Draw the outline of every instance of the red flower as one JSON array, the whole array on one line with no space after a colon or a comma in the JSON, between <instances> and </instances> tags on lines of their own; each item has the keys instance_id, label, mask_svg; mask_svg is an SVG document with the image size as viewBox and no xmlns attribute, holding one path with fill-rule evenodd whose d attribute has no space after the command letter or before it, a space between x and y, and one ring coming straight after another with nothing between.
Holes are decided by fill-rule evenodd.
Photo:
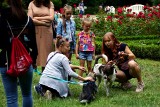
<instances>
[{"instance_id":1,"label":"red flower","mask_svg":"<svg viewBox=\"0 0 160 107\"><path fill-rule=\"evenodd\" d=\"M131 12L133 10L131 9L127 9L127 12Z\"/></svg>"},{"instance_id":2,"label":"red flower","mask_svg":"<svg viewBox=\"0 0 160 107\"><path fill-rule=\"evenodd\" d=\"M108 20L112 21L112 16L107 16L107 22Z\"/></svg>"},{"instance_id":3,"label":"red flower","mask_svg":"<svg viewBox=\"0 0 160 107\"><path fill-rule=\"evenodd\" d=\"M143 9L146 10L149 8L146 6L144 6Z\"/></svg>"},{"instance_id":4,"label":"red flower","mask_svg":"<svg viewBox=\"0 0 160 107\"><path fill-rule=\"evenodd\" d=\"M134 15L137 13L133 12Z\"/></svg>"},{"instance_id":5,"label":"red flower","mask_svg":"<svg viewBox=\"0 0 160 107\"><path fill-rule=\"evenodd\" d=\"M138 13L137 18L145 18L145 14L141 12L139 12L139 15Z\"/></svg>"},{"instance_id":6,"label":"red flower","mask_svg":"<svg viewBox=\"0 0 160 107\"><path fill-rule=\"evenodd\" d=\"M139 12L140 15L144 14L142 13L144 12Z\"/></svg>"},{"instance_id":7,"label":"red flower","mask_svg":"<svg viewBox=\"0 0 160 107\"><path fill-rule=\"evenodd\" d=\"M100 23L98 22L100 21L96 20L96 24Z\"/></svg>"},{"instance_id":8,"label":"red flower","mask_svg":"<svg viewBox=\"0 0 160 107\"><path fill-rule=\"evenodd\" d=\"M83 15L81 14L79 14L79 18L83 18Z\"/></svg>"},{"instance_id":9,"label":"red flower","mask_svg":"<svg viewBox=\"0 0 160 107\"><path fill-rule=\"evenodd\" d=\"M123 10L123 8L119 7L117 10L118 14L122 14Z\"/></svg>"},{"instance_id":10,"label":"red flower","mask_svg":"<svg viewBox=\"0 0 160 107\"><path fill-rule=\"evenodd\" d=\"M77 7L75 3L73 6L75 9Z\"/></svg>"},{"instance_id":11,"label":"red flower","mask_svg":"<svg viewBox=\"0 0 160 107\"><path fill-rule=\"evenodd\" d=\"M152 11L152 8L148 7L148 10L151 11Z\"/></svg>"},{"instance_id":12,"label":"red flower","mask_svg":"<svg viewBox=\"0 0 160 107\"><path fill-rule=\"evenodd\" d=\"M145 14L143 14L142 13L141 18L144 18L145 20Z\"/></svg>"},{"instance_id":13,"label":"red flower","mask_svg":"<svg viewBox=\"0 0 160 107\"><path fill-rule=\"evenodd\" d=\"M60 12L62 15L63 11L63 8L60 8Z\"/></svg>"},{"instance_id":14,"label":"red flower","mask_svg":"<svg viewBox=\"0 0 160 107\"><path fill-rule=\"evenodd\" d=\"M90 14L86 14L86 17L89 18L90 16Z\"/></svg>"},{"instance_id":15,"label":"red flower","mask_svg":"<svg viewBox=\"0 0 160 107\"><path fill-rule=\"evenodd\" d=\"M120 20L116 21L121 25L122 25L122 21Z\"/></svg>"},{"instance_id":16,"label":"red flower","mask_svg":"<svg viewBox=\"0 0 160 107\"><path fill-rule=\"evenodd\" d=\"M123 6L124 9L126 9L126 6Z\"/></svg>"},{"instance_id":17,"label":"red flower","mask_svg":"<svg viewBox=\"0 0 160 107\"><path fill-rule=\"evenodd\" d=\"M123 19L124 17L123 16L119 16L119 19Z\"/></svg>"},{"instance_id":18,"label":"red flower","mask_svg":"<svg viewBox=\"0 0 160 107\"><path fill-rule=\"evenodd\" d=\"M152 12L151 14L150 12L148 15L149 18L152 18L153 16Z\"/></svg>"},{"instance_id":19,"label":"red flower","mask_svg":"<svg viewBox=\"0 0 160 107\"><path fill-rule=\"evenodd\" d=\"M130 17L134 17L134 14L128 14L125 16Z\"/></svg>"}]
</instances>

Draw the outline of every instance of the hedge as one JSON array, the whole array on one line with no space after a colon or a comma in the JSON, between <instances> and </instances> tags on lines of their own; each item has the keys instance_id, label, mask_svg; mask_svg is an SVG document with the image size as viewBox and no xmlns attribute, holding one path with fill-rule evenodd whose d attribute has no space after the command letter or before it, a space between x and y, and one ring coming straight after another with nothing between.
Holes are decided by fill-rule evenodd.
<instances>
[{"instance_id":1,"label":"hedge","mask_svg":"<svg viewBox=\"0 0 160 107\"><path fill-rule=\"evenodd\" d=\"M125 38L123 42L124 43L128 44L129 47L136 56L136 57L140 58L144 58L156 60L160 60L160 42L159 38L156 37L158 36L149 36L153 39L147 39L149 38L145 39L145 38L137 40L138 39L132 40L133 38L129 40L128 38L125 42ZM102 42L102 37L98 37L97 39L96 37L96 54L101 54Z\"/></svg>"}]
</instances>

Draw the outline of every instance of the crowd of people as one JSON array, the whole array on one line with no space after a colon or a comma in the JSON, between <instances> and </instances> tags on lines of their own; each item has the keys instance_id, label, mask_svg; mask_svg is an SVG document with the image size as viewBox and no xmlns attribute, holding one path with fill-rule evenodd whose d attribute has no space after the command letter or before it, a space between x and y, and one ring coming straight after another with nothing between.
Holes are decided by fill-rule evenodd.
<instances>
[{"instance_id":1,"label":"crowd of people","mask_svg":"<svg viewBox=\"0 0 160 107\"><path fill-rule=\"evenodd\" d=\"M95 49L96 51L95 42L95 34L90 30L92 22L89 18L84 18L82 22L82 26L83 30L78 33L78 35L75 35L76 29L76 25L75 20L71 19L72 11L72 7L68 5L64 5L62 16L57 22L55 31L53 31L54 9L54 4L49 0L37 0L31 1L28 7L28 13L23 9L21 0L7 0L8 7L1 9L0 24L0 33L1 37L0 42L0 71L5 92L7 100L7 107L18 107L18 84L20 87L22 92L23 102L23 107L33 107L32 88L33 69L37 69L37 65L38 66L42 67L42 74L38 83L34 88L39 93L49 99L51 99L55 96L62 98L70 95L69 87L67 82L61 82L56 79L50 78L50 76L56 77L56 78L68 81L68 78L71 77L78 79L80 81L95 81L91 76L84 77L83 73L87 72L87 74L92 72L92 63L95 57ZM128 46L129 45L119 42L116 38L113 32L107 32L102 39L102 54L108 55L109 63L117 62L117 58L122 57L122 59L117 63L118 69L116 74L117 80L124 87L130 88L131 86L130 79L135 78L137 79L137 87L135 91L139 92L143 91L144 87L144 83L142 79L140 67L135 60L135 56ZM29 15L29 21L25 30L21 34L19 38L22 43L32 58L33 62L30 66L28 70L24 75L17 77L12 77L6 73L10 64L11 52L11 45L12 36L9 28L7 22L9 22L15 36L19 33L28 20ZM75 57L79 60L80 65L72 65L72 53L75 53ZM79 73L74 72L74 69L79 69ZM82 0L80 6L84 7L83 0ZM87 63L87 70L85 68L85 60ZM80 12L83 14L83 11Z\"/></svg>"}]
</instances>

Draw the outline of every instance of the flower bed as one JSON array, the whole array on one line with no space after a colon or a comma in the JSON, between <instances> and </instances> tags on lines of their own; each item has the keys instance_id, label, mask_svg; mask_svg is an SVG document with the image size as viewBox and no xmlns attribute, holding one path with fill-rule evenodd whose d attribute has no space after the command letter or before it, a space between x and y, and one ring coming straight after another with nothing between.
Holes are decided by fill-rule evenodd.
<instances>
[{"instance_id":1,"label":"flower bed","mask_svg":"<svg viewBox=\"0 0 160 107\"><path fill-rule=\"evenodd\" d=\"M139 14L134 13L131 13L131 9L128 9L126 13L126 11L123 11L125 7L121 7L117 8L116 13L117 14L108 14L110 15L102 14L98 15L94 18L90 18L92 19L94 23L93 22L92 30L95 34L99 36L103 36L106 32L110 31L115 33L117 36L121 36L138 35L151 35L155 34L156 35L160 35L160 5L152 7L144 6L144 14L143 12L139 12ZM81 30L81 22L82 16L79 16L79 17L75 19L77 26L77 30ZM89 13L86 17L90 17Z\"/></svg>"}]
</instances>

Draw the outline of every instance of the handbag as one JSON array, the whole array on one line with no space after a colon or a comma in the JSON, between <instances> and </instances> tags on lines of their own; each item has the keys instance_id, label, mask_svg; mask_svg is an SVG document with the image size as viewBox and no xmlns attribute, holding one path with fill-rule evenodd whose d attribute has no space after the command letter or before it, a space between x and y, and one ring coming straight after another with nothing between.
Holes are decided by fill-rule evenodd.
<instances>
[{"instance_id":1,"label":"handbag","mask_svg":"<svg viewBox=\"0 0 160 107\"><path fill-rule=\"evenodd\" d=\"M16 77L26 74L26 72L27 72L29 68L32 63L33 62L31 57L24 46L19 39L19 37L26 27L29 21L29 16L27 22L21 31L18 35L19 36L14 36L13 32L10 25L8 21L7 22L8 25L12 35L11 44L11 57L10 62L11 62L8 71L7 69L7 74L11 76Z\"/></svg>"}]
</instances>

